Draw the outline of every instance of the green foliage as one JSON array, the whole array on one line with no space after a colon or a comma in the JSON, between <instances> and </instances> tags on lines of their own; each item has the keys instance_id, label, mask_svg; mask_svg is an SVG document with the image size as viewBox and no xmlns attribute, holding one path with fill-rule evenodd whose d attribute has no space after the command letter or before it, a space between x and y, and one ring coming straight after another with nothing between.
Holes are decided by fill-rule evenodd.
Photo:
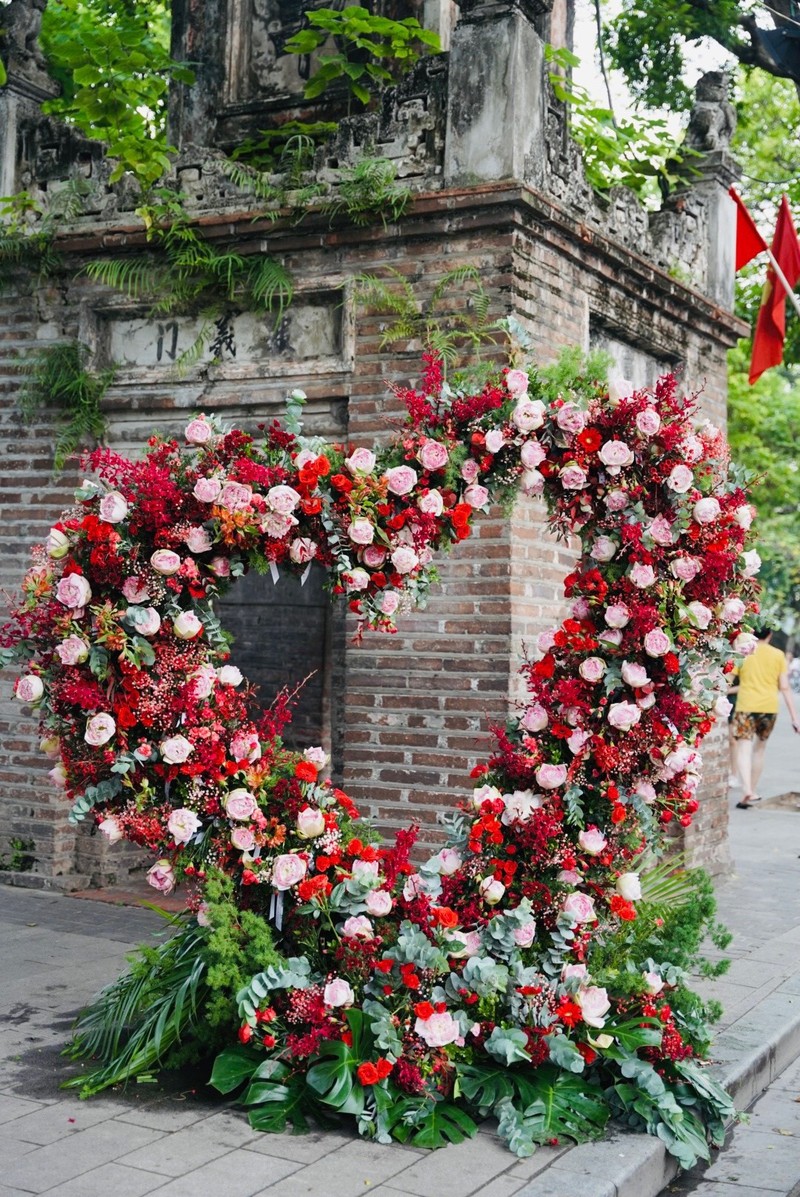
<instances>
[{"instance_id":1,"label":"green foliage","mask_svg":"<svg viewBox=\"0 0 800 1197\"><path fill-rule=\"evenodd\" d=\"M147 189L170 166L165 131L167 93L170 79L191 84L193 72L170 58L170 5L167 0L138 0L119 4L114 0L60 0L47 6L42 18L41 43L53 75L62 86L62 95L46 103L45 110L75 125L85 136L107 142L109 155L119 161L110 180L120 179L127 170Z\"/></svg>"},{"instance_id":2,"label":"green foliage","mask_svg":"<svg viewBox=\"0 0 800 1197\"><path fill-rule=\"evenodd\" d=\"M313 164L313 155L317 148L338 131L338 123L325 121L307 122L291 120L276 128L262 131L254 138L248 138L237 146L231 153L231 158L235 161L246 164L258 171L267 173L282 172L297 165L298 169L309 170Z\"/></svg>"},{"instance_id":3,"label":"green foliage","mask_svg":"<svg viewBox=\"0 0 800 1197\"><path fill-rule=\"evenodd\" d=\"M189 924L158 948L142 947L131 959L131 970L101 992L76 1021L72 1042L65 1052L73 1060L97 1057L102 1061L101 1066L66 1082L65 1087L79 1089L81 1097L90 1096L118 1083L151 1078L154 1069L165 1064L171 1052L199 1026L201 1009L207 990L206 965L201 951L206 933L195 924Z\"/></svg>"},{"instance_id":4,"label":"green foliage","mask_svg":"<svg viewBox=\"0 0 800 1197\"><path fill-rule=\"evenodd\" d=\"M350 95L365 105L370 101L371 93L393 82L396 76L408 70L419 58L424 48L438 54L441 48L438 36L422 27L414 17L396 21L371 13L361 6L347 6L340 10L327 9L307 10L305 14L308 26L286 42L285 51L301 55L313 55L333 38L338 50L333 54L318 54L319 65L306 84L304 94L307 99L316 98L335 85L344 85Z\"/></svg>"},{"instance_id":5,"label":"green foliage","mask_svg":"<svg viewBox=\"0 0 800 1197\"><path fill-rule=\"evenodd\" d=\"M611 110L595 103L586 89L568 80L570 71L580 64L580 59L566 49L557 50L548 45L545 58L554 65L550 78L556 96L569 106L570 132L581 148L588 181L601 192L618 185L629 187L643 199L660 202L660 190L667 191L681 179L691 175L691 160L699 155L672 140L666 119L637 113L634 119L619 120Z\"/></svg>"},{"instance_id":6,"label":"green foliage","mask_svg":"<svg viewBox=\"0 0 800 1197\"><path fill-rule=\"evenodd\" d=\"M261 167L240 157L238 151L221 164L223 172L240 189L253 195L270 206L264 215L275 220L282 214L280 209L289 208L295 221L299 223L307 213L308 205L325 191L325 187L313 179L308 181L317 144L314 137L303 132L298 132L274 145L275 160ZM279 171L279 178L271 177L267 170ZM300 130L305 127L299 122L289 122ZM331 127L320 122L319 127ZM275 130L277 136L284 130ZM253 154L257 162L260 155Z\"/></svg>"},{"instance_id":7,"label":"green foliage","mask_svg":"<svg viewBox=\"0 0 800 1197\"><path fill-rule=\"evenodd\" d=\"M0 854L0 869L13 872L27 872L31 870L36 862L34 851L36 843L32 840L27 840L17 837L9 840L9 855Z\"/></svg>"},{"instance_id":8,"label":"green foliage","mask_svg":"<svg viewBox=\"0 0 800 1197\"><path fill-rule=\"evenodd\" d=\"M18 406L24 420L30 424L44 409L56 407L60 426L54 452L54 471L62 470L68 458L89 439L100 441L105 434L106 422L100 408L101 401L114 379L115 367L109 367L96 374L87 367L88 350L78 340L46 347L25 359L22 386L17 398Z\"/></svg>"},{"instance_id":9,"label":"green foliage","mask_svg":"<svg viewBox=\"0 0 800 1197\"><path fill-rule=\"evenodd\" d=\"M404 213L411 198L411 191L397 182L395 164L389 159L379 157L363 156L354 167L342 168L338 193L323 209L333 217L344 214L358 226L380 217L385 227L389 221L396 221Z\"/></svg>"},{"instance_id":10,"label":"green foliage","mask_svg":"<svg viewBox=\"0 0 800 1197\"><path fill-rule=\"evenodd\" d=\"M27 273L37 268L41 278L55 273L61 265L61 259L54 247L54 237L60 223L70 219L80 211L83 200L90 190L90 184L80 176L72 176L61 189L49 192L45 208L26 190L7 197L0 197L0 289L10 281L11 277L18 268L24 267Z\"/></svg>"},{"instance_id":11,"label":"green foliage","mask_svg":"<svg viewBox=\"0 0 800 1197\"><path fill-rule=\"evenodd\" d=\"M442 274L427 303L419 300L410 281L398 271L388 267L389 280L372 275L361 275L356 278L356 295L360 303L376 313L393 317L381 336L381 348L403 341L418 340L441 357L446 367L452 366L462 354L478 353L485 344L496 345L504 339L499 322L490 319L491 298L483 287L480 269L475 266L466 265ZM455 291L460 293L456 302L450 294Z\"/></svg>"}]
</instances>

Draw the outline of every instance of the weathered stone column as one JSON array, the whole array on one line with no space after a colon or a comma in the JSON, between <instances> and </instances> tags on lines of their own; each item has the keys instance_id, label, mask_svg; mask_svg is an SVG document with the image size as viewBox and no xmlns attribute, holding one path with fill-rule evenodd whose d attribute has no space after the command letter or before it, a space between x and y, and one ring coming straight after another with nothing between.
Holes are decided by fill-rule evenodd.
<instances>
[{"instance_id":1,"label":"weathered stone column","mask_svg":"<svg viewBox=\"0 0 800 1197\"><path fill-rule=\"evenodd\" d=\"M0 11L1 51L8 78L6 86L0 89L0 196L10 196L20 189L19 178L20 139L27 123L40 117L40 107L42 103L58 94L58 85L47 74L46 63L38 45L38 36L46 0L12 0L8 7Z\"/></svg>"},{"instance_id":2,"label":"weathered stone column","mask_svg":"<svg viewBox=\"0 0 800 1197\"><path fill-rule=\"evenodd\" d=\"M451 43L449 74L449 94L444 174L449 183L507 179L537 179L542 173L536 166L544 159L545 92L543 44L534 27L534 19L550 10L553 0L465 0Z\"/></svg>"}]
</instances>

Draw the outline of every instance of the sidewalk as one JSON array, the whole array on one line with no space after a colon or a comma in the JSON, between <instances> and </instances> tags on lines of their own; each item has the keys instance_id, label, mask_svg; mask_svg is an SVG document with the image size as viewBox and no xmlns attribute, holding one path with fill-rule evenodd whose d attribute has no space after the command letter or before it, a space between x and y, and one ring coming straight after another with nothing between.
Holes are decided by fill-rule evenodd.
<instances>
[{"instance_id":1,"label":"sidewalk","mask_svg":"<svg viewBox=\"0 0 800 1197\"><path fill-rule=\"evenodd\" d=\"M57 1088L71 1066L59 1056L76 1010L123 968L126 950L159 928L160 920L151 912L80 900L46 892L0 887L0 1156L0 1197L51 1194L65 1197L133 1197L153 1193L163 1197L277 1197L354 1197L368 1191L376 1197L513 1197L654 1197L660 1190L714 1197L749 1197L788 1192L800 1181L800 1104L800 1066L791 1064L800 1051L800 813L765 805L748 812L731 810L732 853L737 869L719 889L720 915L734 933L731 972L713 987L727 1007L715 1048L719 1075L733 1081L739 1106L746 1106L783 1073L760 1104L751 1129L736 1128L731 1146L716 1160L706 1181L693 1176L669 1183L674 1174L658 1140L645 1136L615 1135L602 1144L539 1150L531 1160L519 1161L485 1128L475 1140L433 1153L367 1143L345 1133L270 1136L251 1132L244 1117L204 1091L165 1092L148 1085L82 1102ZM789 741L779 731L771 748L783 779L779 792L800 788L800 737Z\"/></svg>"}]
</instances>

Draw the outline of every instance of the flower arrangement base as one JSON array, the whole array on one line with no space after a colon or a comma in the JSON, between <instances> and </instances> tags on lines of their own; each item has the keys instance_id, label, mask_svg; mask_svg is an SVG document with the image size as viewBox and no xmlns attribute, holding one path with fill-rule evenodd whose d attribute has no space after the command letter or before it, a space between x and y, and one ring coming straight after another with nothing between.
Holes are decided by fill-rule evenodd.
<instances>
[{"instance_id":1,"label":"flower arrangement base","mask_svg":"<svg viewBox=\"0 0 800 1197\"><path fill-rule=\"evenodd\" d=\"M460 1140L491 1114L512 1151L528 1156L540 1142L598 1137L611 1117L658 1135L685 1167L721 1141L732 1104L704 1069L705 1009L685 980L714 906L705 880L663 860L665 826L690 823L698 806L699 744L725 706L725 672L752 641L745 624L755 610L757 555L746 546L753 511L721 436L664 377L652 392L607 388L591 378L511 369L476 390L453 390L429 357L420 389L401 391L409 416L397 439L375 451L303 439L295 394L285 428L274 423L261 442L199 416L186 429L190 450L155 439L141 463L99 449L89 459L95 474L34 556L20 603L3 636L6 654L23 665L16 696L40 710L44 749L60 757L51 775L72 801L72 820L91 818L111 841L125 837L156 853L148 880L166 894L183 878L190 890L188 914L173 937L149 951L79 1019L72 1051L76 1058L100 1057L99 1069L76 1082L86 1093L188 1058L217 1053L210 1081L223 1094L239 1093L253 1126L269 1131L353 1118L361 1135L431 1147ZM292 705L285 695L258 714L213 608L216 597L246 569L303 571L318 560L365 630L393 631L397 614L423 601L436 552L468 536L476 513L519 489L546 498L554 533L581 539L580 563L564 582L570 612L523 665L529 696L508 726L494 728L494 749L449 820L447 846L422 865L413 864L414 827L382 846L347 794L327 780L322 749L288 752L280 739Z\"/></svg>"}]
</instances>

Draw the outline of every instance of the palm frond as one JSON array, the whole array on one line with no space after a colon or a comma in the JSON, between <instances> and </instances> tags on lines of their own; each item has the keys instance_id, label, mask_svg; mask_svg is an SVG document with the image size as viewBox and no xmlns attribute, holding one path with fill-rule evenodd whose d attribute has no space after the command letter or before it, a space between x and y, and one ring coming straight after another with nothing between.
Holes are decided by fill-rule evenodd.
<instances>
[{"instance_id":1,"label":"palm frond","mask_svg":"<svg viewBox=\"0 0 800 1197\"><path fill-rule=\"evenodd\" d=\"M671 907L679 907L688 903L695 894L697 888L695 878L685 867L686 861L685 852L667 858L651 869L644 854L633 868L639 872L642 891L642 901L655 905Z\"/></svg>"}]
</instances>

